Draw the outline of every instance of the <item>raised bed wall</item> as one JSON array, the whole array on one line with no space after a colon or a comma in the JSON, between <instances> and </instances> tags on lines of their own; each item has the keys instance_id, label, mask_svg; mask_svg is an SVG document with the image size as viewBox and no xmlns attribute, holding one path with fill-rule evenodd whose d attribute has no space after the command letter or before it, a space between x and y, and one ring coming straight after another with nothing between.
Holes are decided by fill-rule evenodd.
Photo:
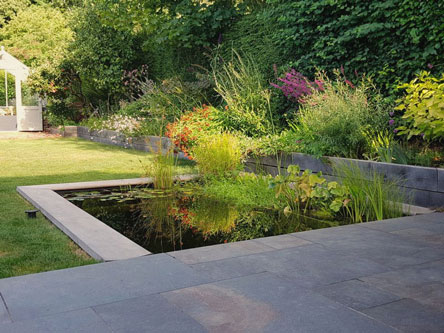
<instances>
[{"instance_id":1,"label":"raised bed wall","mask_svg":"<svg viewBox=\"0 0 444 333\"><path fill-rule=\"evenodd\" d=\"M110 130L90 130L86 127L80 126L65 126L64 130L53 130L50 132L58 133L66 137L77 137L92 141L110 145L118 146L130 149L134 149L149 152L158 152L159 147L165 152L171 148L172 144L171 139L164 137L151 136L137 137L127 137L123 134L119 132ZM182 155L178 156L182 158Z\"/></svg>"},{"instance_id":2,"label":"raised bed wall","mask_svg":"<svg viewBox=\"0 0 444 333\"><path fill-rule=\"evenodd\" d=\"M357 164L362 170L375 171L385 175L388 179L403 179L403 184L402 188L412 195L413 204L420 206L432 208L444 207L444 169L438 168L422 167L370 161L331 157L315 158L309 155L298 153L292 153L281 156L278 162L275 156L262 157L257 159L251 159L246 162L246 170L256 172L260 171L276 175L278 172L278 165L280 165L281 172L285 173L289 164L296 164L300 166L302 170L309 169L315 172L321 171L328 178L335 178L332 167L335 163L352 162ZM66 137L78 137L96 142L149 152L157 152L159 147L159 141L161 141L160 146L164 152L171 148L172 144L170 138L150 136L135 138L128 138L119 132L107 130L91 131L86 127L78 126L66 126L64 131L56 130L51 131L59 133Z\"/></svg>"},{"instance_id":3,"label":"raised bed wall","mask_svg":"<svg viewBox=\"0 0 444 333\"><path fill-rule=\"evenodd\" d=\"M275 175L278 173L278 165L280 165L281 172L285 173L289 164L296 164L300 166L302 170L309 169L316 173L320 171L329 178L334 178L333 170L333 166L338 163L351 162L355 163L360 169L368 171L376 171L384 175L389 179L401 179L403 184L402 188L412 195L413 204L420 206L432 208L444 207L444 169L438 168L422 167L370 161L331 157L326 157L319 159L313 157L309 155L298 153L284 155L279 158L279 163L277 157L264 157L256 159L251 159L246 162L246 167L248 171L261 171Z\"/></svg>"}]
</instances>

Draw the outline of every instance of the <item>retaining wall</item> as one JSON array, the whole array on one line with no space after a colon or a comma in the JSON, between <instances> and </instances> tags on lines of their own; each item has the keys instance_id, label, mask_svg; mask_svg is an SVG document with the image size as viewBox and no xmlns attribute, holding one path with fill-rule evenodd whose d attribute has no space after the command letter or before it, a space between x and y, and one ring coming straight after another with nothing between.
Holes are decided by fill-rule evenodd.
<instances>
[{"instance_id":1,"label":"retaining wall","mask_svg":"<svg viewBox=\"0 0 444 333\"><path fill-rule=\"evenodd\" d=\"M291 164L296 164L300 166L302 170L309 169L315 172L322 171L323 174L330 178L334 178L333 167L336 163L353 162L362 170L367 171L375 171L382 174L389 179L403 180L401 188L407 190L407 193L412 195L413 204L420 206L433 208L440 207L444 207L444 169L376 162L372 161L360 160L332 157L324 157L320 159L315 158L309 155L298 153L290 153L292 154L282 155L279 159L279 164L282 172L286 173L286 168ZM268 173L275 175L278 173L278 162L276 158L270 156L257 159L251 159L246 162L247 170L254 171L258 171L258 168Z\"/></svg>"},{"instance_id":2,"label":"retaining wall","mask_svg":"<svg viewBox=\"0 0 444 333\"><path fill-rule=\"evenodd\" d=\"M280 156L278 163L276 157L272 156L263 157L258 159L251 159L246 162L246 170L255 172L259 170L275 175L278 173L278 164L280 164L281 172L285 172L289 164L296 164L300 166L302 170L309 169L315 172L321 171L328 178L335 178L333 171L333 166L338 163L349 162L353 162L361 169L365 171L376 171L384 175L389 179L401 179L403 184L400 188L408 191L406 192L412 195L413 204L429 208L444 207L444 169L387 163L332 157L324 157L319 159L309 155L298 153L293 153ZM77 126L66 126L64 132L59 130L59 133L66 137L78 137L97 142L150 152L157 152L160 146L164 152L171 148L172 143L170 138L150 136L134 138L128 138L124 135L118 132L109 130L91 131L87 127ZM183 157L182 153L178 157Z\"/></svg>"},{"instance_id":3,"label":"retaining wall","mask_svg":"<svg viewBox=\"0 0 444 333\"><path fill-rule=\"evenodd\" d=\"M65 126L64 130L54 129L50 130L51 132L60 134L66 137L77 137L96 142L99 142L105 144L118 146L130 149L134 149L149 152L158 152L159 148L165 152L172 148L172 143L170 139L165 137L152 136L136 137L127 137L123 134L119 132L110 130L90 130L86 127L80 126ZM183 157L181 153L178 157Z\"/></svg>"}]
</instances>

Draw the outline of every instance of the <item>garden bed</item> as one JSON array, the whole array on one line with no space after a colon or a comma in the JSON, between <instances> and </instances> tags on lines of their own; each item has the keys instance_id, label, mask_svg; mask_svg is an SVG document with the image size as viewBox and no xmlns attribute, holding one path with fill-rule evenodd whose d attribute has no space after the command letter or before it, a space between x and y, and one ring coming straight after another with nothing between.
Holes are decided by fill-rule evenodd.
<instances>
[{"instance_id":1,"label":"garden bed","mask_svg":"<svg viewBox=\"0 0 444 333\"><path fill-rule=\"evenodd\" d=\"M383 174L386 178L400 180L402 184L402 188L406 189L411 196L412 203L419 206L435 208L444 206L444 169L388 163L333 157L328 157L316 158L307 154L297 153L290 153L282 156L279 160L280 167L284 172L288 165L293 164L299 165L302 170L309 169L316 173L320 171L327 176L333 177L333 165L339 162L352 162L357 164L363 171L375 171ZM138 137L132 138L116 131L106 130L90 130L86 127L80 126L66 126L64 131L60 133L65 136L73 136L96 142L149 152L157 152L160 143L163 151L170 149L172 144L170 138L152 136ZM278 162L275 156L266 156L268 157L251 158L246 161L247 170L256 171L259 165L261 170L274 175L277 174L278 167Z\"/></svg>"}]
</instances>

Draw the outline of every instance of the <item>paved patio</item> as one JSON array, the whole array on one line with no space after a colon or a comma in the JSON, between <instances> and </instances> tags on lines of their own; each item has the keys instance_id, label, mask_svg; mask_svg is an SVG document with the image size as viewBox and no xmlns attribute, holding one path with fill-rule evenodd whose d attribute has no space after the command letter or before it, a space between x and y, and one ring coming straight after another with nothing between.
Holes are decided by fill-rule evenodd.
<instances>
[{"instance_id":1,"label":"paved patio","mask_svg":"<svg viewBox=\"0 0 444 333\"><path fill-rule=\"evenodd\" d=\"M419 216L319 230L156 255L0 280L0 332L245 332L444 332L444 212Z\"/></svg>"}]
</instances>

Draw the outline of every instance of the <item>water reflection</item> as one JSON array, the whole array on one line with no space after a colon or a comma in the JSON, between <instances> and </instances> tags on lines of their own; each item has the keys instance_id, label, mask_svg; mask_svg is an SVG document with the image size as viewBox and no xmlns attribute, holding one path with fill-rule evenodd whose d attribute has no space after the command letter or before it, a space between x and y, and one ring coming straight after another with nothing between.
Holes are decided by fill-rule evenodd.
<instances>
[{"instance_id":1,"label":"water reflection","mask_svg":"<svg viewBox=\"0 0 444 333\"><path fill-rule=\"evenodd\" d=\"M92 196L84 193L70 193L64 196L78 206L151 252L158 253L229 242L251 239L327 227L340 224L335 221L323 221L309 217L297 215L285 216L280 210L266 209L241 208L204 196L181 192L160 193L156 192L149 193L145 192L142 196L133 196L94 192Z\"/></svg>"}]
</instances>

